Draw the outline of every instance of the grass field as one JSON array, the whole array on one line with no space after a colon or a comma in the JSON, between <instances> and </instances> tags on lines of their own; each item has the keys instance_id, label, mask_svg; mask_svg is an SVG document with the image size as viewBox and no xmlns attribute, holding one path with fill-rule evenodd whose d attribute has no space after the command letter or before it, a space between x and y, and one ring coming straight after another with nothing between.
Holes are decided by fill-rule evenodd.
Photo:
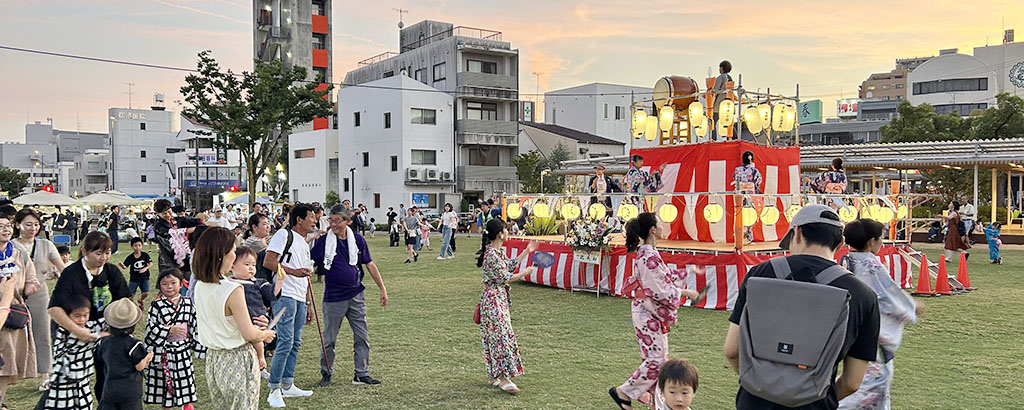
<instances>
[{"instance_id":1,"label":"grass field","mask_svg":"<svg viewBox=\"0 0 1024 410\"><path fill-rule=\"evenodd\" d=\"M371 251L385 279L391 303L383 310L376 302L380 292L366 277L372 375L384 383L376 387L349 385L352 376L351 333L344 324L339 337L339 354L332 387L314 389L313 397L287 399L288 409L358 408L362 409L429 408L489 409L615 409L606 391L629 376L639 363L639 352L631 326L628 300L574 293L521 282L512 287L512 318L527 374L515 380L523 392L513 397L487 385L478 327L470 320L481 289L480 274L472 254L479 246L478 238L459 236L459 255L453 261L436 261L434 253L425 251L417 264L403 264L404 251L388 247L384 236L370 240ZM971 282L980 290L964 295L923 300L929 310L920 324L908 327L903 346L897 355L892 407L898 409L938 409L942 408L1007 409L1024 407L1024 374L1019 370L1024 360L1024 319L1019 312L1024 295L1024 250L1004 250L1004 266L988 265L987 251L978 245L970 262ZM670 335L670 356L688 358L700 369L701 381L694 409L732 409L738 380L721 354L728 313L683 308ZM315 323L305 328L295 383L309 390L319 381L319 340ZM27 380L10 389L6 402L11 409L31 409L39 397L36 380ZM196 370L200 401L196 408L209 408L202 361L197 361ZM924 248L933 261L942 249ZM266 409L267 388L263 385L261 407ZM314 284L318 295L322 293L322 284Z\"/></svg>"}]
</instances>

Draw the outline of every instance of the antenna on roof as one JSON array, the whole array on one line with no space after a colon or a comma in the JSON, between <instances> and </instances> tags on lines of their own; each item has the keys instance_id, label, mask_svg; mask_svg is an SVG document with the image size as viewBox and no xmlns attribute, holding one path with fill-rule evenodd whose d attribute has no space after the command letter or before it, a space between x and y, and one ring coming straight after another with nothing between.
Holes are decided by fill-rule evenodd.
<instances>
[{"instance_id":1,"label":"antenna on roof","mask_svg":"<svg viewBox=\"0 0 1024 410\"><path fill-rule=\"evenodd\" d=\"M399 13L400 21L398 24L398 28L400 29L404 28L403 15L404 14L406 14L410 11L406 9L397 8L393 8L391 9Z\"/></svg>"}]
</instances>

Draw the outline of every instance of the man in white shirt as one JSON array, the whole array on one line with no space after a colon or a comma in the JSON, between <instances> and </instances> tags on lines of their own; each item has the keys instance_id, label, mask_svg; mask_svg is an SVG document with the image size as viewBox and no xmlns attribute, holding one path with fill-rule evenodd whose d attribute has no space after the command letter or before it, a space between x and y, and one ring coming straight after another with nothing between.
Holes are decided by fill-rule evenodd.
<instances>
[{"instance_id":1,"label":"man in white shirt","mask_svg":"<svg viewBox=\"0 0 1024 410\"><path fill-rule=\"evenodd\" d=\"M961 205L959 213L960 215L960 219L964 222L965 230L964 235L969 236L973 229L977 214L976 207L970 203L970 199L966 196L961 199Z\"/></svg>"},{"instance_id":2,"label":"man in white shirt","mask_svg":"<svg viewBox=\"0 0 1024 410\"><path fill-rule=\"evenodd\" d=\"M226 205L226 209L223 216L227 219L228 224L229 225L225 227L229 229L233 229L240 221L238 219L238 214L234 210L232 205Z\"/></svg>"},{"instance_id":3,"label":"man in white shirt","mask_svg":"<svg viewBox=\"0 0 1024 410\"><path fill-rule=\"evenodd\" d=\"M223 227L228 229L232 229L228 220L221 208L214 208L214 216L207 219L206 224L210 226L216 226Z\"/></svg>"},{"instance_id":4,"label":"man in white shirt","mask_svg":"<svg viewBox=\"0 0 1024 410\"><path fill-rule=\"evenodd\" d=\"M298 204L290 211L288 229L282 229L275 233L269 243L263 265L272 272L278 272L279 264L282 272L277 274L275 280L284 280L279 299L273 303L273 313L284 312L275 329L277 333L277 345L270 367L269 387L271 391L267 401L271 407L285 407L283 397L300 397L312 395L312 391L302 390L293 384L296 364L303 326L312 319L312 312L307 311L309 278L313 270L313 263L310 258L310 249L305 237L316 230L317 218L313 208L305 204Z\"/></svg>"}]
</instances>

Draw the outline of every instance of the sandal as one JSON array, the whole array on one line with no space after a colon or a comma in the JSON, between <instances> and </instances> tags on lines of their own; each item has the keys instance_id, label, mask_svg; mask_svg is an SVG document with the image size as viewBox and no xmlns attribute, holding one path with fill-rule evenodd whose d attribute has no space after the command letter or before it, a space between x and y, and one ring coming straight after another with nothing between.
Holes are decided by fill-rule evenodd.
<instances>
[{"instance_id":1,"label":"sandal","mask_svg":"<svg viewBox=\"0 0 1024 410\"><path fill-rule=\"evenodd\" d=\"M624 400L619 397L615 387L611 387L608 392L611 397L614 401L618 408L622 410L628 409L624 406L629 406L629 408L632 408L631 401L629 400Z\"/></svg>"},{"instance_id":2,"label":"sandal","mask_svg":"<svg viewBox=\"0 0 1024 410\"><path fill-rule=\"evenodd\" d=\"M50 389L50 381L48 377L46 380L44 380L39 384L38 389L40 392L44 392Z\"/></svg>"},{"instance_id":3,"label":"sandal","mask_svg":"<svg viewBox=\"0 0 1024 410\"><path fill-rule=\"evenodd\" d=\"M504 391L510 394L517 394L521 391L520 390L510 379L507 383L505 383L498 385L499 388Z\"/></svg>"}]
</instances>

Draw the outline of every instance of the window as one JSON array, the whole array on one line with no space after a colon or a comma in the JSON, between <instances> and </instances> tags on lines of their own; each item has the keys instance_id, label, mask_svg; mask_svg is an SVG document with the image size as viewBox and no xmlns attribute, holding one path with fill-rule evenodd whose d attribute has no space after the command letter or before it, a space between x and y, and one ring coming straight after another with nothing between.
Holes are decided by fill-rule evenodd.
<instances>
[{"instance_id":1,"label":"window","mask_svg":"<svg viewBox=\"0 0 1024 410\"><path fill-rule=\"evenodd\" d=\"M975 110L983 110L987 109L988 105L987 103L967 103L961 104L943 104L934 106L935 113L942 115L949 114L955 111L962 116L967 116Z\"/></svg>"},{"instance_id":2,"label":"window","mask_svg":"<svg viewBox=\"0 0 1024 410\"><path fill-rule=\"evenodd\" d=\"M90 161L89 163L88 161L88 169L93 170L100 169L100 167L99 162L94 162Z\"/></svg>"},{"instance_id":3,"label":"window","mask_svg":"<svg viewBox=\"0 0 1024 410\"><path fill-rule=\"evenodd\" d=\"M326 35L319 33L312 33L312 48L317 49L326 49Z\"/></svg>"},{"instance_id":4,"label":"window","mask_svg":"<svg viewBox=\"0 0 1024 410\"><path fill-rule=\"evenodd\" d=\"M141 150L140 153L140 158L146 158L146 152L145 150Z\"/></svg>"},{"instance_id":5,"label":"window","mask_svg":"<svg viewBox=\"0 0 1024 410\"><path fill-rule=\"evenodd\" d=\"M433 66L433 81L435 84L439 81L445 80L446 76L446 72L445 63L440 63Z\"/></svg>"},{"instance_id":6,"label":"window","mask_svg":"<svg viewBox=\"0 0 1024 410\"><path fill-rule=\"evenodd\" d=\"M107 180L106 176L95 176L89 175L91 176L87 176L87 183L90 184L106 184Z\"/></svg>"},{"instance_id":7,"label":"window","mask_svg":"<svg viewBox=\"0 0 1024 410\"><path fill-rule=\"evenodd\" d=\"M969 79L962 79L940 80L924 82L918 82L913 84L913 94L916 95L962 91L983 91L988 89L987 78L973 78Z\"/></svg>"},{"instance_id":8,"label":"window","mask_svg":"<svg viewBox=\"0 0 1024 410\"><path fill-rule=\"evenodd\" d=\"M312 15L325 16L325 5L323 1L315 0L312 3Z\"/></svg>"},{"instance_id":9,"label":"window","mask_svg":"<svg viewBox=\"0 0 1024 410\"><path fill-rule=\"evenodd\" d=\"M396 156L391 156L391 171L393 172L397 172L398 170L398 157Z\"/></svg>"},{"instance_id":10,"label":"window","mask_svg":"<svg viewBox=\"0 0 1024 410\"><path fill-rule=\"evenodd\" d=\"M875 86L873 85L871 85L867 87L867 90L875 90Z\"/></svg>"},{"instance_id":11,"label":"window","mask_svg":"<svg viewBox=\"0 0 1024 410\"><path fill-rule=\"evenodd\" d=\"M489 62L474 60L467 60L467 67L469 72L484 73L493 74L497 74L497 64L493 62Z\"/></svg>"},{"instance_id":12,"label":"window","mask_svg":"<svg viewBox=\"0 0 1024 410\"><path fill-rule=\"evenodd\" d=\"M314 81L325 82L327 81L327 68L323 67L313 67L314 75Z\"/></svg>"},{"instance_id":13,"label":"window","mask_svg":"<svg viewBox=\"0 0 1024 410\"><path fill-rule=\"evenodd\" d=\"M899 83L895 85L895 88L900 89L901 89L905 88L905 84L901 83Z\"/></svg>"},{"instance_id":14,"label":"window","mask_svg":"<svg viewBox=\"0 0 1024 410\"><path fill-rule=\"evenodd\" d=\"M343 192L349 192L350 188L349 187L349 178L343 178Z\"/></svg>"},{"instance_id":15,"label":"window","mask_svg":"<svg viewBox=\"0 0 1024 410\"><path fill-rule=\"evenodd\" d=\"M411 124L436 124L436 111L431 109L427 109L411 108Z\"/></svg>"},{"instance_id":16,"label":"window","mask_svg":"<svg viewBox=\"0 0 1024 410\"><path fill-rule=\"evenodd\" d=\"M608 103L604 103L603 106L603 117L604 119L608 119Z\"/></svg>"},{"instance_id":17,"label":"window","mask_svg":"<svg viewBox=\"0 0 1024 410\"><path fill-rule=\"evenodd\" d=\"M139 182L146 183L147 181L147 176L145 175L141 175L141 181Z\"/></svg>"},{"instance_id":18,"label":"window","mask_svg":"<svg viewBox=\"0 0 1024 410\"><path fill-rule=\"evenodd\" d=\"M354 127L359 127L360 125L360 113L358 112L354 112L353 115Z\"/></svg>"},{"instance_id":19,"label":"window","mask_svg":"<svg viewBox=\"0 0 1024 410\"><path fill-rule=\"evenodd\" d=\"M557 124L556 109L554 108L552 108L551 115L551 120L552 124Z\"/></svg>"},{"instance_id":20,"label":"window","mask_svg":"<svg viewBox=\"0 0 1024 410\"><path fill-rule=\"evenodd\" d=\"M384 113L384 128L386 129L391 128L391 113L387 112L389 113Z\"/></svg>"},{"instance_id":21,"label":"window","mask_svg":"<svg viewBox=\"0 0 1024 410\"><path fill-rule=\"evenodd\" d=\"M426 68L421 68L414 71L414 79L422 83L427 84L428 82Z\"/></svg>"},{"instance_id":22,"label":"window","mask_svg":"<svg viewBox=\"0 0 1024 410\"><path fill-rule=\"evenodd\" d=\"M499 155L498 147L486 147L480 146L480 147L469 148L469 165L490 166L499 166Z\"/></svg>"},{"instance_id":23,"label":"window","mask_svg":"<svg viewBox=\"0 0 1024 410\"><path fill-rule=\"evenodd\" d=\"M497 120L497 105L494 103L486 103L470 101L466 103L467 107L467 119L478 120L488 120L492 121Z\"/></svg>"},{"instance_id":24,"label":"window","mask_svg":"<svg viewBox=\"0 0 1024 410\"><path fill-rule=\"evenodd\" d=\"M625 107L623 106L616 106L615 109L615 119L617 120L621 120L625 118Z\"/></svg>"},{"instance_id":25,"label":"window","mask_svg":"<svg viewBox=\"0 0 1024 410\"><path fill-rule=\"evenodd\" d=\"M394 72L392 69L391 71L387 71L383 73L383 78L388 78L394 76Z\"/></svg>"},{"instance_id":26,"label":"window","mask_svg":"<svg viewBox=\"0 0 1024 410\"><path fill-rule=\"evenodd\" d=\"M415 149L411 151L411 163L414 165L436 165L436 150L415 150Z\"/></svg>"},{"instance_id":27,"label":"window","mask_svg":"<svg viewBox=\"0 0 1024 410\"><path fill-rule=\"evenodd\" d=\"M370 161L369 152L362 152L362 155L363 167L368 167Z\"/></svg>"},{"instance_id":28,"label":"window","mask_svg":"<svg viewBox=\"0 0 1024 410\"><path fill-rule=\"evenodd\" d=\"M306 149L294 150L294 159L310 158L315 157L315 148L310 148Z\"/></svg>"},{"instance_id":29,"label":"window","mask_svg":"<svg viewBox=\"0 0 1024 410\"><path fill-rule=\"evenodd\" d=\"M381 194L379 193L374 193L374 208L380 208L381 198Z\"/></svg>"},{"instance_id":30,"label":"window","mask_svg":"<svg viewBox=\"0 0 1024 410\"><path fill-rule=\"evenodd\" d=\"M146 130L146 125L143 121L141 124L140 122L140 130Z\"/></svg>"}]
</instances>

